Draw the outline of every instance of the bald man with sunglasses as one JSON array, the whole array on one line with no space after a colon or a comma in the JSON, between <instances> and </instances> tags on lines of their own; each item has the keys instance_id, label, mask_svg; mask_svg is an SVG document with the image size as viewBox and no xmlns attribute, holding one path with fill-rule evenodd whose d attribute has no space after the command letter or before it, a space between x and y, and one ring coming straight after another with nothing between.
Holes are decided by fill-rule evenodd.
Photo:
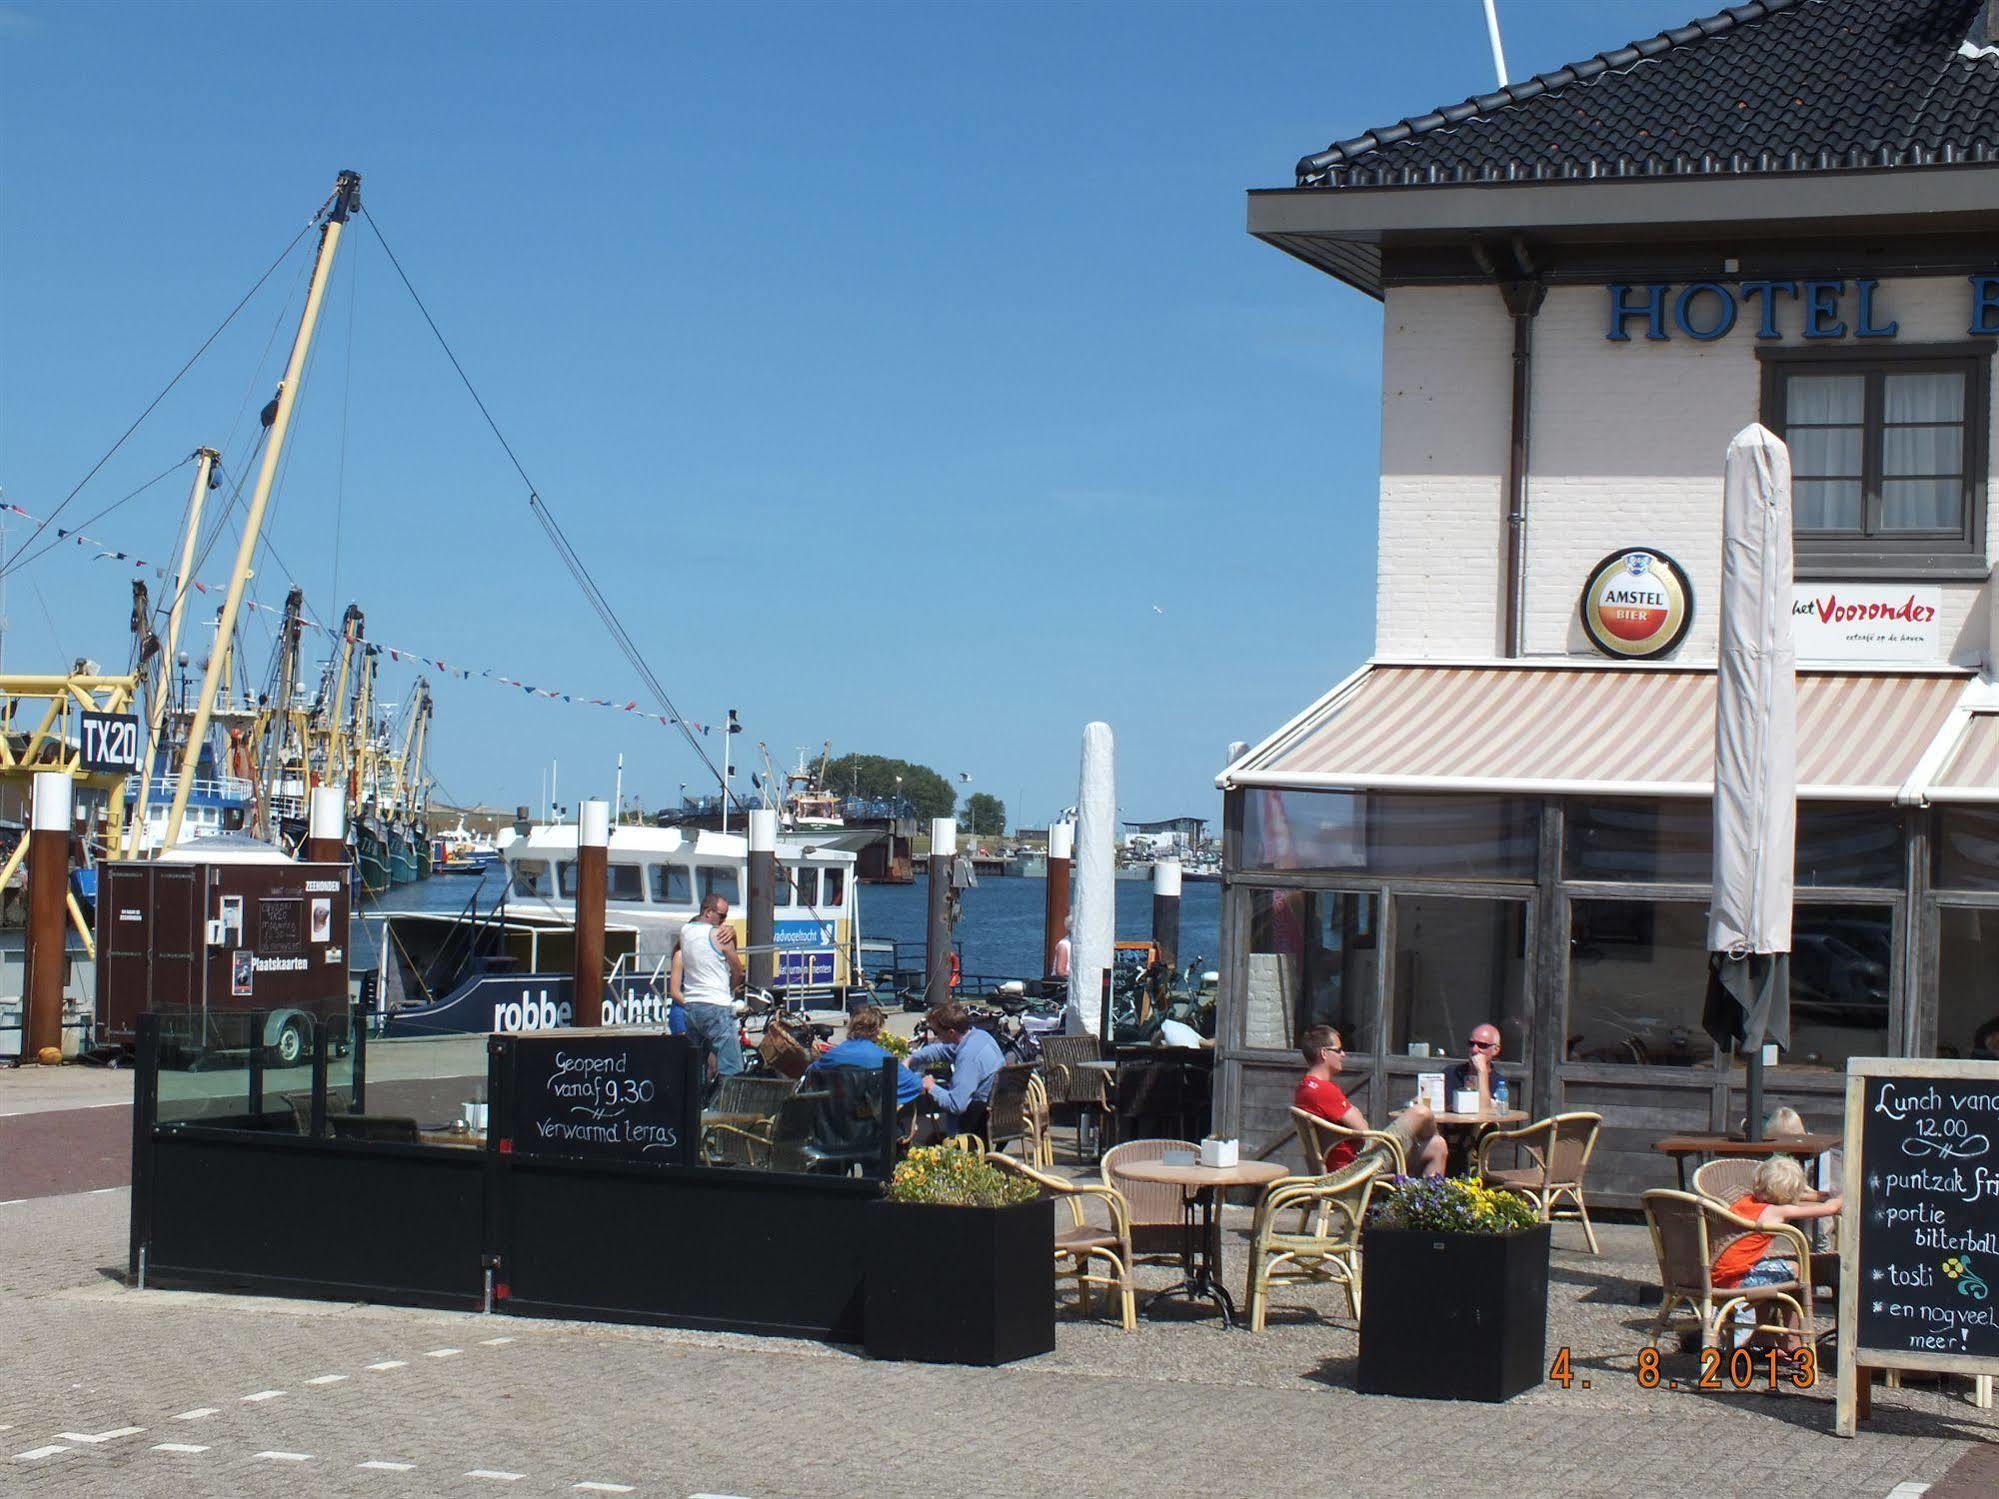
<instances>
[{"instance_id":1,"label":"bald man with sunglasses","mask_svg":"<svg viewBox=\"0 0 1999 1499\"><path fill-rule=\"evenodd\" d=\"M1509 1106L1509 1087L1497 1067L1502 1045L1501 1033L1494 1025L1482 1024L1473 1029L1468 1040L1469 1061L1448 1070L1446 1077L1447 1100L1454 1098L1458 1091L1476 1091L1479 1096L1479 1113L1505 1111Z\"/></svg>"}]
</instances>

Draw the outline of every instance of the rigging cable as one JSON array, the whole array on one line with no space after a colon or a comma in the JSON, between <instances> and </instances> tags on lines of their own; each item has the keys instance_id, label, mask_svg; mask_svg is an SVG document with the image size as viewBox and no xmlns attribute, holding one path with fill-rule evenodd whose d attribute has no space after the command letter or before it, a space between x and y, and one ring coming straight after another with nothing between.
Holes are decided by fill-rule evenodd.
<instances>
[{"instance_id":1,"label":"rigging cable","mask_svg":"<svg viewBox=\"0 0 1999 1499\"><path fill-rule=\"evenodd\" d=\"M58 534L55 539L44 543L41 548L31 553L27 552L27 543L17 550L13 558L0 572L3 576L45 555L68 540L74 533L90 526L195 460L191 453L159 473L119 499L104 507L72 528L57 528Z\"/></svg>"},{"instance_id":2,"label":"rigging cable","mask_svg":"<svg viewBox=\"0 0 1999 1499\"><path fill-rule=\"evenodd\" d=\"M224 318L166 384L48 516L41 521L27 540L32 543L104 466L175 387L288 257L311 229L317 225L325 210L323 204Z\"/></svg>"},{"instance_id":3,"label":"rigging cable","mask_svg":"<svg viewBox=\"0 0 1999 1499\"><path fill-rule=\"evenodd\" d=\"M667 713L669 719L721 787L724 795L739 808L745 805L681 715L557 521L421 298L368 208L364 204L361 213L437 341L527 489L529 505L569 573L627 661Z\"/></svg>"}]
</instances>

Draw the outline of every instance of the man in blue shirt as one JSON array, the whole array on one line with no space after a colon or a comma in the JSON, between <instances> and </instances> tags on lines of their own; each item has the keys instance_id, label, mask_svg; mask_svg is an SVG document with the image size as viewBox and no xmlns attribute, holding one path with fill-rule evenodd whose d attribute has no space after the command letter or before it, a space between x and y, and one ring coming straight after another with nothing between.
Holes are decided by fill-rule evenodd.
<instances>
[{"instance_id":1,"label":"man in blue shirt","mask_svg":"<svg viewBox=\"0 0 1999 1499\"><path fill-rule=\"evenodd\" d=\"M879 1071L892 1055L877 1042L886 1021L885 1011L875 1005L863 1005L852 1012L848 1019L846 1039L823 1053L814 1061L808 1072L826 1067L860 1067ZM897 1069L897 1105L899 1109L911 1104L924 1093L921 1080L905 1066Z\"/></svg>"},{"instance_id":2,"label":"man in blue shirt","mask_svg":"<svg viewBox=\"0 0 1999 1499\"><path fill-rule=\"evenodd\" d=\"M983 1131L993 1083L1005 1060L998 1044L988 1032L973 1024L963 1005L951 1000L932 1009L925 1018L936 1041L911 1053L907 1064L914 1070L939 1062L949 1062L952 1078L948 1085L939 1084L934 1077L924 1076L922 1086L938 1110L942 1136Z\"/></svg>"},{"instance_id":3,"label":"man in blue shirt","mask_svg":"<svg viewBox=\"0 0 1999 1499\"><path fill-rule=\"evenodd\" d=\"M1476 1091L1480 1098L1479 1113L1508 1109L1509 1093L1507 1081L1498 1071L1497 1064L1501 1049L1501 1032L1491 1024L1481 1024L1473 1029L1468 1044L1470 1060L1448 1070L1446 1076L1446 1108L1454 1108L1458 1091Z\"/></svg>"}]
</instances>

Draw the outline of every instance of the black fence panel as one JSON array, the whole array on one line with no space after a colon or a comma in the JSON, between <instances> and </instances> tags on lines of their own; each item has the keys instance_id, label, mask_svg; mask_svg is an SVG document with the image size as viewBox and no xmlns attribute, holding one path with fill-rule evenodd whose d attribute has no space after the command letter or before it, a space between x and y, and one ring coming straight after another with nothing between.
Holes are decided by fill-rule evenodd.
<instances>
[{"instance_id":1,"label":"black fence panel","mask_svg":"<svg viewBox=\"0 0 1999 1499\"><path fill-rule=\"evenodd\" d=\"M539 1162L503 1157L497 1226L504 1298L495 1304L513 1312L819 1338L843 1342L861 1341L867 1207L881 1198L878 1184L860 1179L692 1168L602 1167L574 1160Z\"/></svg>"},{"instance_id":2,"label":"black fence panel","mask_svg":"<svg viewBox=\"0 0 1999 1499\"><path fill-rule=\"evenodd\" d=\"M478 1308L483 1303L482 1216L488 1158L485 1152L342 1142L289 1135L184 1127L154 1132L145 1186L149 1222L143 1227L147 1284L239 1285L273 1292Z\"/></svg>"}]
</instances>

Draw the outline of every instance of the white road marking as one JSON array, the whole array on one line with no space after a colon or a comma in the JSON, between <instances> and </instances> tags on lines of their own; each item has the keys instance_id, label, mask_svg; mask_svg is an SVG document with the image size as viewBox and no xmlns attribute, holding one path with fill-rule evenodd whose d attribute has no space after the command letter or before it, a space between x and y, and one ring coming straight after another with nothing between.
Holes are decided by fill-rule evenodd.
<instances>
[{"instance_id":1,"label":"white road marking","mask_svg":"<svg viewBox=\"0 0 1999 1499\"><path fill-rule=\"evenodd\" d=\"M415 1464L398 1462L373 1460L360 1462L357 1467L361 1469L400 1472L405 1472L413 1470Z\"/></svg>"},{"instance_id":2,"label":"white road marking","mask_svg":"<svg viewBox=\"0 0 1999 1499\"><path fill-rule=\"evenodd\" d=\"M15 1461L38 1461L47 1457L72 1450L69 1446L58 1444L52 1444L16 1454Z\"/></svg>"},{"instance_id":3,"label":"white road marking","mask_svg":"<svg viewBox=\"0 0 1999 1499\"><path fill-rule=\"evenodd\" d=\"M463 1475L470 1478L476 1478L510 1482L519 1480L527 1476L523 1474L494 1470L470 1470Z\"/></svg>"},{"instance_id":4,"label":"white road marking","mask_svg":"<svg viewBox=\"0 0 1999 1499\"><path fill-rule=\"evenodd\" d=\"M90 1444L97 1444L117 1438L140 1433L145 1429L134 1425L93 1435L71 1432L58 1433L58 1440L63 1441Z\"/></svg>"},{"instance_id":5,"label":"white road marking","mask_svg":"<svg viewBox=\"0 0 1999 1499\"><path fill-rule=\"evenodd\" d=\"M330 1374L315 1377L306 1381L309 1385L316 1386L329 1385L333 1383L344 1381L349 1377L343 1374Z\"/></svg>"},{"instance_id":6,"label":"white road marking","mask_svg":"<svg viewBox=\"0 0 1999 1499\"><path fill-rule=\"evenodd\" d=\"M591 1481L585 1481L571 1485L574 1490L582 1491L612 1493L630 1493L634 1491L633 1486Z\"/></svg>"},{"instance_id":7,"label":"white road marking","mask_svg":"<svg viewBox=\"0 0 1999 1499\"><path fill-rule=\"evenodd\" d=\"M508 1336L480 1340L482 1346L500 1346L513 1342L515 1338Z\"/></svg>"},{"instance_id":8,"label":"white road marking","mask_svg":"<svg viewBox=\"0 0 1999 1499\"><path fill-rule=\"evenodd\" d=\"M425 1357L436 1359L442 1359L461 1355L463 1350L455 1348L441 1348L425 1352Z\"/></svg>"},{"instance_id":9,"label":"white road marking","mask_svg":"<svg viewBox=\"0 0 1999 1499\"><path fill-rule=\"evenodd\" d=\"M202 1419L217 1413L217 1408L209 1407L203 1407L190 1410L176 1415L173 1419L184 1421Z\"/></svg>"},{"instance_id":10,"label":"white road marking","mask_svg":"<svg viewBox=\"0 0 1999 1499\"><path fill-rule=\"evenodd\" d=\"M394 1360L389 1360L366 1366L367 1370L374 1372L380 1372L406 1367L406 1361Z\"/></svg>"},{"instance_id":11,"label":"white road marking","mask_svg":"<svg viewBox=\"0 0 1999 1499\"><path fill-rule=\"evenodd\" d=\"M271 1450L258 1452L254 1456L261 1459L285 1462L303 1462L313 1460L310 1454Z\"/></svg>"},{"instance_id":12,"label":"white road marking","mask_svg":"<svg viewBox=\"0 0 1999 1499\"><path fill-rule=\"evenodd\" d=\"M193 1444L173 1443L164 1443L153 1446L152 1451L186 1454L198 1454L210 1450L209 1446Z\"/></svg>"},{"instance_id":13,"label":"white road marking","mask_svg":"<svg viewBox=\"0 0 1999 1499\"><path fill-rule=\"evenodd\" d=\"M241 1397L243 1403L258 1403L281 1397L287 1393L283 1390L271 1389L257 1392Z\"/></svg>"},{"instance_id":14,"label":"white road marking","mask_svg":"<svg viewBox=\"0 0 1999 1499\"><path fill-rule=\"evenodd\" d=\"M0 1118L26 1117L34 1114L48 1112L67 1112L110 1107L132 1107L129 1100L71 1105L59 1110L41 1110L31 1109L0 1112Z\"/></svg>"},{"instance_id":15,"label":"white road marking","mask_svg":"<svg viewBox=\"0 0 1999 1499\"><path fill-rule=\"evenodd\" d=\"M1911 1480L1902 1482L1889 1492L1885 1499L1919 1499L1928 1492L1930 1484Z\"/></svg>"}]
</instances>

